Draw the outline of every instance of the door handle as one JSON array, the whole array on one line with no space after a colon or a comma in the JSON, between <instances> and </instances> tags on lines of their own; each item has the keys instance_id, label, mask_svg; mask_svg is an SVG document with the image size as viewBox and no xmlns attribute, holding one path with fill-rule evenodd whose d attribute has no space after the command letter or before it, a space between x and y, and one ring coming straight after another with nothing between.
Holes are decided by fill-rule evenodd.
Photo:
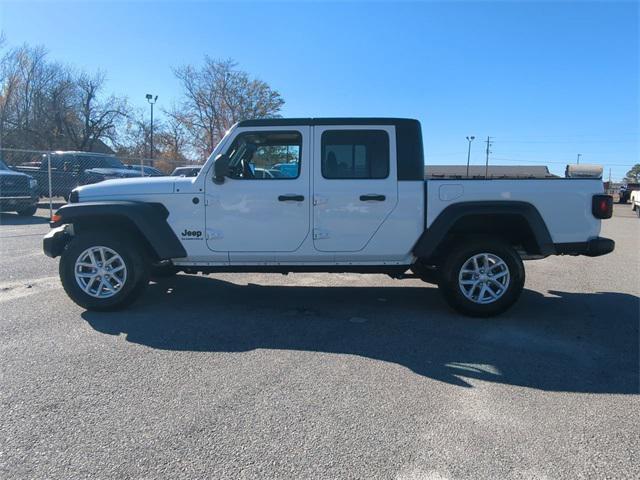
<instances>
[{"instance_id":1,"label":"door handle","mask_svg":"<svg viewBox=\"0 0 640 480\"><path fill-rule=\"evenodd\" d=\"M385 201L386 199L385 195L375 194L368 194L366 195L362 195L359 197L361 201Z\"/></svg>"},{"instance_id":2,"label":"door handle","mask_svg":"<svg viewBox=\"0 0 640 480\"><path fill-rule=\"evenodd\" d=\"M300 202L304 201L304 196L302 195L289 194L287 195L282 195L278 196L278 200L282 202L289 201L295 201Z\"/></svg>"}]
</instances>

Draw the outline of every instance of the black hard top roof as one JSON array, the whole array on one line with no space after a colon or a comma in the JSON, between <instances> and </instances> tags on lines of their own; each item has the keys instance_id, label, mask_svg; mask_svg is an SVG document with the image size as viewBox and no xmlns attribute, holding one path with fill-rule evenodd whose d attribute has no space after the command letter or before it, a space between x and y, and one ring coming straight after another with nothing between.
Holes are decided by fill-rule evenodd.
<instances>
[{"instance_id":1,"label":"black hard top roof","mask_svg":"<svg viewBox=\"0 0 640 480\"><path fill-rule=\"evenodd\" d=\"M365 117L338 117L334 118L277 118L261 119L245 120L238 123L238 127L259 126L281 126L304 125L390 125L405 124L411 122L419 123L418 120L406 118Z\"/></svg>"}]
</instances>

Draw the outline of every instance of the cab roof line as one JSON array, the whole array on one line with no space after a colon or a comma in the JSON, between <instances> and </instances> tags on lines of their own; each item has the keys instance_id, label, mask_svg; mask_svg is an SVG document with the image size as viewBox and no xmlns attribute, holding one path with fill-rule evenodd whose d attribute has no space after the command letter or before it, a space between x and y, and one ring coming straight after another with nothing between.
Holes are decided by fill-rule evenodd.
<instances>
[{"instance_id":1,"label":"cab roof line","mask_svg":"<svg viewBox=\"0 0 640 480\"><path fill-rule=\"evenodd\" d=\"M270 126L316 125L391 125L404 124L410 122L420 123L416 119L404 118L370 117L336 117L334 118L274 118L245 120L237 123L237 127Z\"/></svg>"}]
</instances>

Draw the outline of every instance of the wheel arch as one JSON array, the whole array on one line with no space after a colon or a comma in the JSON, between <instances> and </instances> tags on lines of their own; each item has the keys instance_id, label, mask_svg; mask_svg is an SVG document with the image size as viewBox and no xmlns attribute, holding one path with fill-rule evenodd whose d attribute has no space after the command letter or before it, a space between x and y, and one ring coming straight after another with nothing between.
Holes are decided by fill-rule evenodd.
<instances>
[{"instance_id":1,"label":"wheel arch","mask_svg":"<svg viewBox=\"0 0 640 480\"><path fill-rule=\"evenodd\" d=\"M153 260L160 260L185 257L187 253L181 243L167 222L169 212L163 204L128 201L105 201L101 202L71 203L61 207L54 216L52 227L56 227L69 224L73 225L74 234L92 230L104 230L121 232L141 242L145 250Z\"/></svg>"},{"instance_id":2,"label":"wheel arch","mask_svg":"<svg viewBox=\"0 0 640 480\"><path fill-rule=\"evenodd\" d=\"M463 202L447 206L434 221L430 227L425 230L413 248L414 255L421 259L436 259L442 255L447 245L469 235L480 236L497 236L507 241L512 245L519 245L530 255L548 256L555 253L554 245L547 227L538 210L531 203L515 201L494 201L490 202Z\"/></svg>"}]
</instances>

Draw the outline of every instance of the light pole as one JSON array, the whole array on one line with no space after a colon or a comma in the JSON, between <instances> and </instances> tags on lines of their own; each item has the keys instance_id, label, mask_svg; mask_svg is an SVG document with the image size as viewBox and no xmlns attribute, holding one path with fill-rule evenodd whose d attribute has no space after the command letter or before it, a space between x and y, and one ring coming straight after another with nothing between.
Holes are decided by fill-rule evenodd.
<instances>
[{"instance_id":1,"label":"light pole","mask_svg":"<svg viewBox=\"0 0 640 480\"><path fill-rule=\"evenodd\" d=\"M577 164L580 164L580 159L582 155L583 154L579 153L577 155Z\"/></svg>"},{"instance_id":2,"label":"light pole","mask_svg":"<svg viewBox=\"0 0 640 480\"><path fill-rule=\"evenodd\" d=\"M158 98L157 94L155 97L151 94L146 94L146 98L150 105L151 110L150 133L150 166L154 167L153 166L154 145L153 142L153 113L154 105Z\"/></svg>"},{"instance_id":3,"label":"light pole","mask_svg":"<svg viewBox=\"0 0 640 480\"><path fill-rule=\"evenodd\" d=\"M475 138L475 136L467 136L466 138L468 142L468 152L467 163L466 174L467 178L469 178L469 174L470 156L471 143Z\"/></svg>"}]
</instances>

